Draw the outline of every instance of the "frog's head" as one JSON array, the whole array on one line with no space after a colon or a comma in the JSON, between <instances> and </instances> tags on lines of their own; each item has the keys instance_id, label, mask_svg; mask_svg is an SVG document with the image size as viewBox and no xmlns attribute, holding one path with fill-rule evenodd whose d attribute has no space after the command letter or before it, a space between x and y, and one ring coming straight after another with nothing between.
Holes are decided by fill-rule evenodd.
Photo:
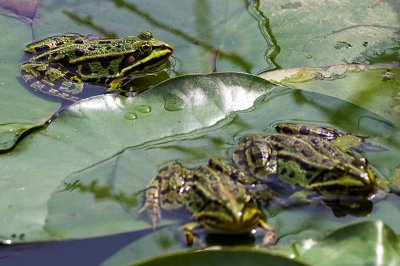
<instances>
[{"instance_id":1,"label":"frog's head","mask_svg":"<svg viewBox=\"0 0 400 266\"><path fill-rule=\"evenodd\" d=\"M173 51L173 46L163 41L154 38L151 32L145 31L136 36L129 36L124 38L126 43L131 43L131 48L127 52L125 58L121 61L120 66L120 75L128 75L132 73L145 73L154 72L159 70L165 66L167 62Z\"/></svg>"},{"instance_id":2,"label":"frog's head","mask_svg":"<svg viewBox=\"0 0 400 266\"><path fill-rule=\"evenodd\" d=\"M232 199L232 195L229 195L229 199L225 198L226 194L222 193L218 200L210 203L201 211L195 214L195 218L199 223L203 225L206 230L210 232L235 234L240 233L247 233L258 226L261 218L261 212L257 202L254 198L247 194L239 195L242 192L240 188L238 193Z\"/></svg>"},{"instance_id":3,"label":"frog's head","mask_svg":"<svg viewBox=\"0 0 400 266\"><path fill-rule=\"evenodd\" d=\"M272 151L268 144L263 137L255 134L250 134L240 139L237 145L236 149L233 154L233 162L239 167L244 170L251 175L263 175L267 174L266 167L271 158Z\"/></svg>"},{"instance_id":4,"label":"frog's head","mask_svg":"<svg viewBox=\"0 0 400 266\"><path fill-rule=\"evenodd\" d=\"M326 176L322 182L322 180L310 185L313 187L326 192L331 192L332 195L344 196L348 196L349 198L363 196L368 196L376 190L376 179L375 175L373 171L369 166L367 160L364 158L355 157L351 163L339 166L337 170L331 172L330 176Z\"/></svg>"}]
</instances>

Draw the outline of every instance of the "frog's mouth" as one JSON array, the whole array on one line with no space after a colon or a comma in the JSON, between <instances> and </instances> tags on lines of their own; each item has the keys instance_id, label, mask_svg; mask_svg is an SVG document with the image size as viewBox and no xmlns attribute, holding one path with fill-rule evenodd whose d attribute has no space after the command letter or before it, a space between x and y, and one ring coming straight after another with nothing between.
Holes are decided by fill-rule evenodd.
<instances>
[{"instance_id":1,"label":"frog's mouth","mask_svg":"<svg viewBox=\"0 0 400 266\"><path fill-rule=\"evenodd\" d=\"M243 213L231 214L233 213L215 212L201 212L195 215L195 219L204 226L204 227L208 232L226 234L241 234L249 232L258 226L261 218L261 212L257 209L251 209L249 210L244 210Z\"/></svg>"}]
</instances>

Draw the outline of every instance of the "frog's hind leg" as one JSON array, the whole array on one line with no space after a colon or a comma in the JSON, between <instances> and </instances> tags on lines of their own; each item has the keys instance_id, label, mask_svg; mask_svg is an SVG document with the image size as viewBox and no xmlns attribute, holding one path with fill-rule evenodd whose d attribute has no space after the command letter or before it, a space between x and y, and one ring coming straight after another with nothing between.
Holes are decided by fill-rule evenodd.
<instances>
[{"instance_id":1,"label":"frog's hind leg","mask_svg":"<svg viewBox=\"0 0 400 266\"><path fill-rule=\"evenodd\" d=\"M91 36L87 36L79 34L70 34L66 35L62 35L49 37L32 43L27 45L25 49L25 52L30 53L40 53L55 49L63 45L69 44L73 43L80 44L87 40Z\"/></svg>"},{"instance_id":2,"label":"frog's hind leg","mask_svg":"<svg viewBox=\"0 0 400 266\"><path fill-rule=\"evenodd\" d=\"M59 69L43 63L30 62L22 65L20 71L22 77L27 84L34 89L50 95L69 100L74 102L79 101L79 98L73 95L82 92L84 84L81 79L77 76L75 76L66 71L63 71Z\"/></svg>"},{"instance_id":3,"label":"frog's hind leg","mask_svg":"<svg viewBox=\"0 0 400 266\"><path fill-rule=\"evenodd\" d=\"M161 209L171 210L180 208L184 205L183 200L186 195L185 194L187 190L185 186L187 179L190 179L190 175L189 171L185 170L180 163L174 162L160 169L158 173L150 182L147 188L145 200L143 207L138 211L140 213L146 210L151 219L153 228L156 228L157 223L161 218Z\"/></svg>"}]
</instances>

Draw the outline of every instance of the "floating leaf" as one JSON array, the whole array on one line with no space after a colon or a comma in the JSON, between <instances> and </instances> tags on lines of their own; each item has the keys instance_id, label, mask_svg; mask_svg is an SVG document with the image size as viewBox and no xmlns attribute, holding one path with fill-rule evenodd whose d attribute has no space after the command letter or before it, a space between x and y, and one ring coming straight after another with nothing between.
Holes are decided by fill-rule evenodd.
<instances>
[{"instance_id":1,"label":"floating leaf","mask_svg":"<svg viewBox=\"0 0 400 266\"><path fill-rule=\"evenodd\" d=\"M398 252L400 245L399 239L395 232L381 221L377 221L363 222L343 227L335 231L318 241L308 240L299 245L297 250L298 254L297 258L311 265L358 265L398 265L400 262L400 256Z\"/></svg>"},{"instance_id":2,"label":"floating leaf","mask_svg":"<svg viewBox=\"0 0 400 266\"><path fill-rule=\"evenodd\" d=\"M27 25L18 20L0 16L0 26L4 37L2 40L2 48L0 52L0 57L2 61L0 65L1 80L0 81L0 97L1 101L0 108L0 153L12 148L21 136L33 129L44 125L49 118L58 110L60 104L43 100L37 97L24 88L20 83L17 77L19 77L19 62L23 55L22 45L29 41L31 33ZM19 43L17 46L14 39L19 38ZM16 49L16 47L21 47L21 49Z\"/></svg>"},{"instance_id":3,"label":"floating leaf","mask_svg":"<svg viewBox=\"0 0 400 266\"><path fill-rule=\"evenodd\" d=\"M319 93L341 99L366 109L377 114L393 123L397 126L400 126L400 67L390 66L385 67L379 66L357 65L338 65L326 67L285 69L261 73L259 76L267 80L286 86L306 91Z\"/></svg>"},{"instance_id":4,"label":"floating leaf","mask_svg":"<svg viewBox=\"0 0 400 266\"><path fill-rule=\"evenodd\" d=\"M189 265L193 266L202 265L230 265L235 266L262 265L271 265L294 266L308 265L303 263L294 261L288 258L270 254L259 250L253 251L246 249L224 249L220 250L190 251L167 255L132 264L132 266L150 266L157 265L172 266Z\"/></svg>"},{"instance_id":5,"label":"floating leaf","mask_svg":"<svg viewBox=\"0 0 400 266\"><path fill-rule=\"evenodd\" d=\"M243 74L222 74L184 76L168 81L157 87L134 98L130 98L114 95L99 96L79 102L64 111L44 130L21 142L18 151L0 155L2 176L10 177L4 180L3 188L9 187L14 189L1 192L2 204L1 209L3 214L0 219L13 219L18 216L17 221L4 226L0 235L7 236L24 230L26 241L50 238L79 237L118 232L148 227L147 221L134 220L132 215L126 210L133 204L123 200L130 197L135 201L134 194L144 188L155 167L150 161L157 158L145 151L140 157L134 156L141 160L147 157L147 163L135 162L142 166L133 166L129 156L124 156L137 148L144 147L152 142L162 142L170 138L214 126L222 121L229 123L234 117L232 112L250 108L256 99L272 90L272 84L254 76ZM101 215L104 219L104 224L99 217L94 225L90 216L75 215L79 206L86 206L88 214ZM116 226L108 221L111 216L105 214L112 209L121 213L120 226ZM97 211L99 207L96 202L105 202L107 206L101 213ZM106 189L110 189L114 196L109 196L93 198L93 194L102 195L109 193ZM83 200L76 196L76 192L89 200L88 205L82 205ZM76 180L80 180L81 187L71 186ZM95 230L86 230L84 223ZM121 190L126 194L116 196ZM32 196L37 194L34 201L30 200ZM94 178L98 183L91 183ZM135 208L131 213L138 213ZM31 206L24 211L26 205ZM64 225L72 229L72 233ZM119 166L115 169L114 162ZM110 228L105 231L103 226ZM109 203L115 208L109 208ZM118 176L123 178L115 180Z\"/></svg>"}]
</instances>

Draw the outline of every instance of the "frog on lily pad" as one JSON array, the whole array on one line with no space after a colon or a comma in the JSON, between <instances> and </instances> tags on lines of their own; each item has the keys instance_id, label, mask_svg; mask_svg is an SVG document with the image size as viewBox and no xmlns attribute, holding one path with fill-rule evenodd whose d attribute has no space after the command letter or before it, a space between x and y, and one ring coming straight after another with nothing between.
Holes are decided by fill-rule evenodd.
<instances>
[{"instance_id":1,"label":"frog on lily pad","mask_svg":"<svg viewBox=\"0 0 400 266\"><path fill-rule=\"evenodd\" d=\"M29 86L38 91L73 102L80 100L78 96L83 90L86 83L108 87L108 92L115 91L125 91L121 88L136 76L141 76L156 72L165 67L168 60L173 51L173 47L165 42L154 38L152 32L145 31L136 36L129 36L122 38L103 38L80 34L73 34L54 36L26 45L25 52L32 55L28 62L23 63L20 69L22 78Z\"/></svg>"}]
</instances>

